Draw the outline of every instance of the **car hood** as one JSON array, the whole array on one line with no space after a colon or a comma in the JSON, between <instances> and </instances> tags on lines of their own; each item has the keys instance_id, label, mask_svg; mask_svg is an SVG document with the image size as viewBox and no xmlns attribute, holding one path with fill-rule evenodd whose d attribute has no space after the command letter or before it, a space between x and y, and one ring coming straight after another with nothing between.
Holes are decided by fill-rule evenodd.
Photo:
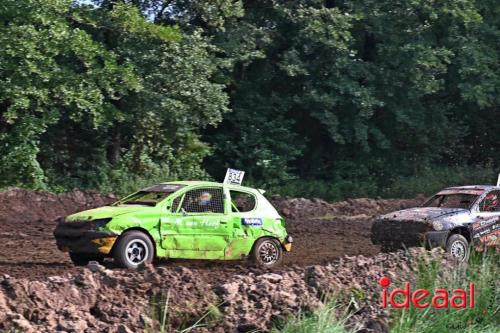
<instances>
[{"instance_id":1,"label":"car hood","mask_svg":"<svg viewBox=\"0 0 500 333\"><path fill-rule=\"evenodd\" d=\"M104 218L112 218L117 216L142 210L150 208L154 208L149 206L135 205L120 205L118 206L105 206L93 209L83 211L70 215L66 217L66 221L73 221L92 220Z\"/></svg>"},{"instance_id":2,"label":"car hood","mask_svg":"<svg viewBox=\"0 0 500 333\"><path fill-rule=\"evenodd\" d=\"M384 219L399 220L404 221L402 220L423 221L421 222L430 221L452 214L454 215L461 214L469 214L469 210L465 209L457 208L449 208L427 207L420 207L416 208L413 208L397 211L381 216L380 218Z\"/></svg>"}]
</instances>

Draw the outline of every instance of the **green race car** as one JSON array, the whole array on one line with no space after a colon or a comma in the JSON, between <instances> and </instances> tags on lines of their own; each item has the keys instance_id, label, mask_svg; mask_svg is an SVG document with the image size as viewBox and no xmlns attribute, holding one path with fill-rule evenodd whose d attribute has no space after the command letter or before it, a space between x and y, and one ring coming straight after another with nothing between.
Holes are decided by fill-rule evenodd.
<instances>
[{"instance_id":1,"label":"green race car","mask_svg":"<svg viewBox=\"0 0 500 333\"><path fill-rule=\"evenodd\" d=\"M59 221L54 232L58 248L69 253L71 259L75 265L83 265L91 260L102 261L106 257L112 257L119 266L129 268L137 268L140 264L153 261L156 257L167 258L235 260L249 257L257 264L267 267L271 267L281 263L283 251L291 251L292 238L286 232L285 221L263 195L263 191L242 186L198 181L180 181L158 184L132 194L111 205L84 211L70 215Z\"/></svg>"}]
</instances>

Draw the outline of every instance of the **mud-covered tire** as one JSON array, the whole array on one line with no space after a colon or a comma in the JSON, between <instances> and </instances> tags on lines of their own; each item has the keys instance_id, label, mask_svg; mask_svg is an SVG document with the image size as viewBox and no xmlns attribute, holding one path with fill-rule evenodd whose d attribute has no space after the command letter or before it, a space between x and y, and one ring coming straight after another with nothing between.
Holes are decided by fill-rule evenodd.
<instances>
[{"instance_id":1,"label":"mud-covered tire","mask_svg":"<svg viewBox=\"0 0 500 333\"><path fill-rule=\"evenodd\" d=\"M153 244L148 236L142 232L138 231L130 231L123 234L119 239L113 250L113 257L117 266L124 268L136 269L139 265L152 262L154 258L154 248Z\"/></svg>"},{"instance_id":2,"label":"mud-covered tire","mask_svg":"<svg viewBox=\"0 0 500 333\"><path fill-rule=\"evenodd\" d=\"M104 258L100 256L91 255L78 253L70 252L69 253L70 259L75 266L83 266L87 265L89 261L96 261L100 263L101 265L104 261Z\"/></svg>"},{"instance_id":3,"label":"mud-covered tire","mask_svg":"<svg viewBox=\"0 0 500 333\"><path fill-rule=\"evenodd\" d=\"M387 253L396 251L398 249L394 244L390 243L382 243L380 246L380 251L383 253Z\"/></svg>"},{"instance_id":4,"label":"mud-covered tire","mask_svg":"<svg viewBox=\"0 0 500 333\"><path fill-rule=\"evenodd\" d=\"M281 264L283 257L283 249L280 243L276 239L270 238L259 238L255 243L253 247L252 251L250 255L250 260L255 264L261 267L266 267L268 268L275 267Z\"/></svg>"},{"instance_id":5,"label":"mud-covered tire","mask_svg":"<svg viewBox=\"0 0 500 333\"><path fill-rule=\"evenodd\" d=\"M446 251L451 258L460 262L464 262L468 261L470 253L470 248L469 243L465 237L459 234L453 234L448 238L446 247Z\"/></svg>"}]
</instances>

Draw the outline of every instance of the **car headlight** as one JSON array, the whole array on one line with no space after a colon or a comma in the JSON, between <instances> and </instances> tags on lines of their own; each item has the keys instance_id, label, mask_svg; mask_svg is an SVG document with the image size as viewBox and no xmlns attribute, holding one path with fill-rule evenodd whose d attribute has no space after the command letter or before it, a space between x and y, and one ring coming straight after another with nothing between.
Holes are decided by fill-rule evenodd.
<instances>
[{"instance_id":1,"label":"car headlight","mask_svg":"<svg viewBox=\"0 0 500 333\"><path fill-rule=\"evenodd\" d=\"M435 221L432 223L433 225L434 230L438 231L443 230L444 226L442 225L444 224L438 221Z\"/></svg>"},{"instance_id":2,"label":"car headlight","mask_svg":"<svg viewBox=\"0 0 500 333\"><path fill-rule=\"evenodd\" d=\"M105 226L112 218L103 218L101 219L97 219L90 221L91 225L93 230L96 230L100 228Z\"/></svg>"}]
</instances>

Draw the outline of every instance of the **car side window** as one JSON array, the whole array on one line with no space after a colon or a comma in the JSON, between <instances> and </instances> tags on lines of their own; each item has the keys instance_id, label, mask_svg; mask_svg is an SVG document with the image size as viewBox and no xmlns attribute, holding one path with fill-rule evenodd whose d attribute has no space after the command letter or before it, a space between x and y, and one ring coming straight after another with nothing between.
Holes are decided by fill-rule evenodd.
<instances>
[{"instance_id":1,"label":"car side window","mask_svg":"<svg viewBox=\"0 0 500 333\"><path fill-rule=\"evenodd\" d=\"M235 212L247 212L251 211L255 208L256 204L256 201L255 196L249 193L234 190L230 190L230 194L232 206L232 211Z\"/></svg>"},{"instance_id":2,"label":"car side window","mask_svg":"<svg viewBox=\"0 0 500 333\"><path fill-rule=\"evenodd\" d=\"M223 192L222 188L198 188L185 193L183 202L182 203L182 208L185 212L190 213L224 213L224 207Z\"/></svg>"},{"instance_id":3,"label":"car side window","mask_svg":"<svg viewBox=\"0 0 500 333\"><path fill-rule=\"evenodd\" d=\"M422 206L427 207L439 207L441 202L444 196L436 195L430 199Z\"/></svg>"},{"instance_id":4,"label":"car side window","mask_svg":"<svg viewBox=\"0 0 500 333\"><path fill-rule=\"evenodd\" d=\"M492 191L488 193L484 199L480 202L479 206L479 210L482 212L500 212L500 191L496 190L497 191Z\"/></svg>"},{"instance_id":5,"label":"car side window","mask_svg":"<svg viewBox=\"0 0 500 333\"><path fill-rule=\"evenodd\" d=\"M179 205L183 196L184 195L181 195L177 197L172 201L172 206L170 211L173 213L176 213L179 207Z\"/></svg>"}]
</instances>

